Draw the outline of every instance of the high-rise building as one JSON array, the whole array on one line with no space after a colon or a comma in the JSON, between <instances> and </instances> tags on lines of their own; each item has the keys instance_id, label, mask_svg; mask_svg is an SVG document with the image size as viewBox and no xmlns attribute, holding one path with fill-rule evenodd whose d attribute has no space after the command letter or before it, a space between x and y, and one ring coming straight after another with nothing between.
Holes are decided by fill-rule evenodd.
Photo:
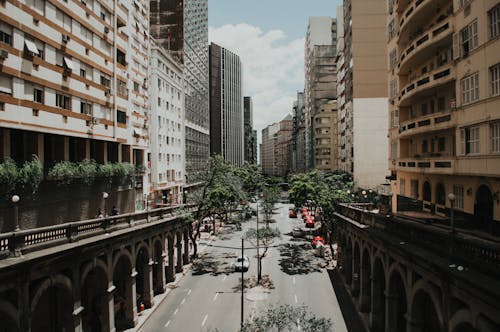
<instances>
[{"instance_id":1,"label":"high-rise building","mask_svg":"<svg viewBox=\"0 0 500 332\"><path fill-rule=\"evenodd\" d=\"M186 170L187 184L198 182L200 173L205 167L210 154L209 120L208 51L208 0L150 0L150 24L151 35L156 39L160 46L179 59L184 64L185 96L185 138Z\"/></svg>"},{"instance_id":2,"label":"high-rise building","mask_svg":"<svg viewBox=\"0 0 500 332\"><path fill-rule=\"evenodd\" d=\"M251 164L253 164L257 165L258 161L257 148L257 142L258 138L257 137L257 130L252 130L252 155Z\"/></svg>"},{"instance_id":3,"label":"high-rise building","mask_svg":"<svg viewBox=\"0 0 500 332\"><path fill-rule=\"evenodd\" d=\"M324 103L325 99L336 99L336 82L335 61L337 30L337 23L335 18L326 17L310 17L308 24L305 45L305 88L304 92L305 98L305 127L306 149L306 168L311 169L315 167L316 158L315 131L313 118L318 111L320 103Z\"/></svg>"},{"instance_id":4,"label":"high-rise building","mask_svg":"<svg viewBox=\"0 0 500 332\"><path fill-rule=\"evenodd\" d=\"M260 149L260 153L261 167L262 173L270 175L274 175L276 172L276 167L275 163L276 159L275 157L276 153L276 146L275 141L277 133L279 130L279 123L274 123L262 129L262 141Z\"/></svg>"},{"instance_id":5,"label":"high-rise building","mask_svg":"<svg viewBox=\"0 0 500 332\"><path fill-rule=\"evenodd\" d=\"M271 124L262 130L261 161L261 166L263 174L283 176L287 174L291 171L292 134L293 128L293 119L292 115L287 115L284 119L277 123Z\"/></svg>"},{"instance_id":6,"label":"high-rise building","mask_svg":"<svg viewBox=\"0 0 500 332\"><path fill-rule=\"evenodd\" d=\"M253 128L253 105L251 97L245 95L244 100L244 161L255 165L254 145Z\"/></svg>"},{"instance_id":7,"label":"high-rise building","mask_svg":"<svg viewBox=\"0 0 500 332\"><path fill-rule=\"evenodd\" d=\"M175 204L182 203L182 197L184 182L185 163L184 140L185 131L184 124L184 109L183 66L162 48L157 46L152 40L150 52L150 98L151 102L150 123L150 154L151 172L152 202L156 204Z\"/></svg>"},{"instance_id":8,"label":"high-rise building","mask_svg":"<svg viewBox=\"0 0 500 332\"><path fill-rule=\"evenodd\" d=\"M77 2L51 2L41 1L26 3L4 1L0 3L0 152L2 158L10 157L19 163L30 160L35 154L47 169L60 161L79 161L92 159L101 164L112 162L130 162L144 169L149 139L146 128L148 124L148 43L149 27L147 14L150 3L142 0L129 3L117 3L113 7L99 1ZM147 176L137 176L134 195L135 199L125 210L144 208L148 190ZM94 217L95 210L87 214L81 213L80 218Z\"/></svg>"},{"instance_id":9,"label":"high-rise building","mask_svg":"<svg viewBox=\"0 0 500 332\"><path fill-rule=\"evenodd\" d=\"M305 105L304 92L297 92L297 98L294 102L292 111L293 117L292 140L291 172L295 173L302 173L306 171L306 158L305 123Z\"/></svg>"},{"instance_id":10,"label":"high-rise building","mask_svg":"<svg viewBox=\"0 0 500 332\"><path fill-rule=\"evenodd\" d=\"M389 1L388 32L388 48L390 113L390 163L394 211L404 211L410 207L439 216L449 215L452 207L455 211L455 216L465 225L490 231L500 231L500 208L498 203L500 187L500 57L500 8L498 1L488 0L465 1L436 0L422 2L399 2Z\"/></svg>"},{"instance_id":11,"label":"high-rise building","mask_svg":"<svg viewBox=\"0 0 500 332\"><path fill-rule=\"evenodd\" d=\"M315 169L322 170L338 170L338 129L337 106L337 102L334 98L329 100L325 100L322 104L318 105L319 109L314 116L313 120L315 133L314 136L315 140L314 144L315 148Z\"/></svg>"},{"instance_id":12,"label":"high-rise building","mask_svg":"<svg viewBox=\"0 0 500 332\"><path fill-rule=\"evenodd\" d=\"M387 163L388 149L387 138L388 118L387 114L388 102L387 98L386 57L387 34L386 29L387 2L383 0L344 0L343 9L338 11L338 25L343 27L338 29L338 39L339 51L337 59L339 92L338 96L339 128L339 168L352 174L356 185L362 188L375 188L379 185L385 183L385 175L387 171Z\"/></svg>"},{"instance_id":13,"label":"high-rise building","mask_svg":"<svg viewBox=\"0 0 500 332\"><path fill-rule=\"evenodd\" d=\"M210 153L213 155L221 155L227 161L236 166L242 166L244 159L244 125L242 83L242 73L241 62L239 56L228 50L212 42L210 48L210 131L211 135L210 144Z\"/></svg>"}]
</instances>

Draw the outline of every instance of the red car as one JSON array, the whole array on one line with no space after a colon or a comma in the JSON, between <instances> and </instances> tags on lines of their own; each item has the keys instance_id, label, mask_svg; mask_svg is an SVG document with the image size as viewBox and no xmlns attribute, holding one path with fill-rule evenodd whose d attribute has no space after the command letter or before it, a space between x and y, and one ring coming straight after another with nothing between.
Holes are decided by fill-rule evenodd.
<instances>
[{"instance_id":1,"label":"red car","mask_svg":"<svg viewBox=\"0 0 500 332\"><path fill-rule=\"evenodd\" d=\"M315 249L319 242L320 243L323 245L325 244L325 241L323 237L319 236L315 236L312 241L312 245Z\"/></svg>"},{"instance_id":2,"label":"red car","mask_svg":"<svg viewBox=\"0 0 500 332\"><path fill-rule=\"evenodd\" d=\"M297 214L294 209L290 209L289 212L289 218L297 218Z\"/></svg>"},{"instance_id":3,"label":"red car","mask_svg":"<svg viewBox=\"0 0 500 332\"><path fill-rule=\"evenodd\" d=\"M306 219L305 227L310 228L314 228L315 226L315 222L314 220L309 218L310 219Z\"/></svg>"}]
</instances>

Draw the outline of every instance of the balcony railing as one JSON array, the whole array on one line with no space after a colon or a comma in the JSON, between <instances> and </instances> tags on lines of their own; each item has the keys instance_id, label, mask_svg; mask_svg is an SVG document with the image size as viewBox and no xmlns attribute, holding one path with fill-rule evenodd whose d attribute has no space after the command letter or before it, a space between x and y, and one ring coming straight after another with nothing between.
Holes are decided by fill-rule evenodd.
<instances>
[{"instance_id":1,"label":"balcony railing","mask_svg":"<svg viewBox=\"0 0 500 332\"><path fill-rule=\"evenodd\" d=\"M407 85L401 90L398 98L401 107L405 102L409 102L411 97L421 92L437 86L445 84L455 79L455 75L454 68L451 63L417 77L419 78L413 81Z\"/></svg>"},{"instance_id":2,"label":"balcony railing","mask_svg":"<svg viewBox=\"0 0 500 332\"><path fill-rule=\"evenodd\" d=\"M421 117L402 122L399 128L400 138L419 134L430 131L442 130L452 128L455 124L453 115L450 109L446 111L442 111L438 113L434 113Z\"/></svg>"},{"instance_id":3,"label":"balcony railing","mask_svg":"<svg viewBox=\"0 0 500 332\"><path fill-rule=\"evenodd\" d=\"M440 153L429 154L421 155L417 154L412 158L402 158L398 159L398 169L401 171L410 171L429 174L450 174L454 172L455 160L453 156L440 156Z\"/></svg>"}]
</instances>

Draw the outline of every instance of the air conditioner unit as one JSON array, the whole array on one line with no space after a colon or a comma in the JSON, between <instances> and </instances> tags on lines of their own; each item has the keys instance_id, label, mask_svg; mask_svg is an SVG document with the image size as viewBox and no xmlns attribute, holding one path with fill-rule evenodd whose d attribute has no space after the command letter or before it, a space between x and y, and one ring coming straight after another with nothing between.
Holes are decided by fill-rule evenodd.
<instances>
[{"instance_id":1,"label":"air conditioner unit","mask_svg":"<svg viewBox=\"0 0 500 332\"><path fill-rule=\"evenodd\" d=\"M105 92L105 95L109 97L110 96L112 95L112 90L111 89L107 89Z\"/></svg>"},{"instance_id":2,"label":"air conditioner unit","mask_svg":"<svg viewBox=\"0 0 500 332\"><path fill-rule=\"evenodd\" d=\"M95 125L99 124L99 119L96 117L92 117L92 124Z\"/></svg>"},{"instance_id":3,"label":"air conditioner unit","mask_svg":"<svg viewBox=\"0 0 500 332\"><path fill-rule=\"evenodd\" d=\"M70 39L70 36L65 34L63 34L62 37L62 41L65 45Z\"/></svg>"},{"instance_id":4,"label":"air conditioner unit","mask_svg":"<svg viewBox=\"0 0 500 332\"><path fill-rule=\"evenodd\" d=\"M104 33L107 33L105 34L109 33L109 29L106 25L104 28Z\"/></svg>"},{"instance_id":5,"label":"air conditioner unit","mask_svg":"<svg viewBox=\"0 0 500 332\"><path fill-rule=\"evenodd\" d=\"M2 50L4 49L0 50L0 60L3 60L8 58L8 54L9 54L7 50Z\"/></svg>"}]
</instances>

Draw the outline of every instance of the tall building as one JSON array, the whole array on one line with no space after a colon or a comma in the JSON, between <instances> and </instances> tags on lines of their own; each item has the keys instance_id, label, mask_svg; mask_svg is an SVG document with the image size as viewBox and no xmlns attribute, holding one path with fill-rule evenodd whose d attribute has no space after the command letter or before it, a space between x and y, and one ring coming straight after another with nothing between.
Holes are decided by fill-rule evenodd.
<instances>
[{"instance_id":1,"label":"tall building","mask_svg":"<svg viewBox=\"0 0 500 332\"><path fill-rule=\"evenodd\" d=\"M276 159L275 156L276 146L275 141L277 133L279 130L279 123L275 123L265 127L262 131L262 141L260 149L261 169L263 174L274 175L276 172L276 167L275 163Z\"/></svg>"},{"instance_id":2,"label":"tall building","mask_svg":"<svg viewBox=\"0 0 500 332\"><path fill-rule=\"evenodd\" d=\"M293 117L292 140L292 160L291 171L294 173L302 173L306 171L306 152L305 129L305 103L304 92L297 92L297 98L294 102L292 111Z\"/></svg>"},{"instance_id":3,"label":"tall building","mask_svg":"<svg viewBox=\"0 0 500 332\"><path fill-rule=\"evenodd\" d=\"M222 155L225 160L236 166L242 166L244 159L244 121L243 106L242 83L242 71L241 62L239 56L220 46L211 42L210 49L210 130L211 135L210 146L210 153L213 155Z\"/></svg>"},{"instance_id":4,"label":"tall building","mask_svg":"<svg viewBox=\"0 0 500 332\"><path fill-rule=\"evenodd\" d=\"M388 49L390 105L390 127L389 134L391 147L390 162L394 211L403 211L411 207L440 216L448 215L453 206L457 218L468 226L498 232L500 223L499 193L500 189L500 45L500 5L494 0L458 1L447 0L443 1L426 1L419 6L414 2L389 2L388 31Z\"/></svg>"},{"instance_id":5,"label":"tall building","mask_svg":"<svg viewBox=\"0 0 500 332\"><path fill-rule=\"evenodd\" d=\"M293 128L293 118L291 115L287 115L284 119L277 123L271 124L262 130L261 161L261 166L263 174L283 176L287 174L291 171L292 134Z\"/></svg>"},{"instance_id":6,"label":"tall building","mask_svg":"<svg viewBox=\"0 0 500 332\"><path fill-rule=\"evenodd\" d=\"M156 204L177 204L182 203L182 197L185 175L185 148L184 139L185 135L184 120L184 109L183 66L162 48L157 46L152 40L150 54L150 98L151 102L150 123L150 142L151 183L152 201Z\"/></svg>"},{"instance_id":7,"label":"tall building","mask_svg":"<svg viewBox=\"0 0 500 332\"><path fill-rule=\"evenodd\" d=\"M319 108L319 104L324 102L325 99L336 99L336 82L335 61L337 30L337 23L335 18L326 17L310 17L308 24L305 45L305 106L305 110L306 164L306 169L311 169L315 167L316 156L314 117Z\"/></svg>"},{"instance_id":8,"label":"tall building","mask_svg":"<svg viewBox=\"0 0 500 332\"><path fill-rule=\"evenodd\" d=\"M210 154L209 120L208 51L208 0L150 0L150 26L151 34L162 47L178 59L184 66L185 94L185 134L186 176L188 184L196 183L199 179L199 174L205 167Z\"/></svg>"},{"instance_id":9,"label":"tall building","mask_svg":"<svg viewBox=\"0 0 500 332\"><path fill-rule=\"evenodd\" d=\"M251 164L255 164L254 146L253 127L253 105L251 97L245 95L244 100L244 161Z\"/></svg>"},{"instance_id":10,"label":"tall building","mask_svg":"<svg viewBox=\"0 0 500 332\"><path fill-rule=\"evenodd\" d=\"M315 139L315 168L319 170L338 170L338 129L337 106L337 102L335 99L325 100L326 101L319 105L319 109L314 116L313 121L315 133L314 135Z\"/></svg>"},{"instance_id":11,"label":"tall building","mask_svg":"<svg viewBox=\"0 0 500 332\"><path fill-rule=\"evenodd\" d=\"M343 10L337 13L343 17L338 20L343 23L338 35L339 53L337 57L339 90L338 101L340 146L339 157L339 168L352 174L356 185L362 188L375 188L379 185L385 183L385 175L388 168L387 164L388 148L387 140L388 118L387 114L388 102L387 96L386 53L387 37L386 28L387 2L383 0L345 0L343 4Z\"/></svg>"},{"instance_id":12,"label":"tall building","mask_svg":"<svg viewBox=\"0 0 500 332\"><path fill-rule=\"evenodd\" d=\"M112 162L130 162L145 169L145 152L150 142L147 130L149 102L148 97L148 14L149 2L142 0L131 3L118 3L114 6L99 1L77 2L53 2L39 1L26 4L4 1L0 3L0 152L2 158L10 157L20 164L36 155L46 169L61 161L79 161L92 159L101 164ZM147 176L138 176L132 206L141 209L145 207L145 201L148 190ZM92 217L81 213L82 218Z\"/></svg>"},{"instance_id":13,"label":"tall building","mask_svg":"<svg viewBox=\"0 0 500 332\"><path fill-rule=\"evenodd\" d=\"M258 161L257 148L257 144L258 140L257 136L257 132L256 130L252 130L252 153L251 164L253 164L257 165Z\"/></svg>"}]
</instances>

